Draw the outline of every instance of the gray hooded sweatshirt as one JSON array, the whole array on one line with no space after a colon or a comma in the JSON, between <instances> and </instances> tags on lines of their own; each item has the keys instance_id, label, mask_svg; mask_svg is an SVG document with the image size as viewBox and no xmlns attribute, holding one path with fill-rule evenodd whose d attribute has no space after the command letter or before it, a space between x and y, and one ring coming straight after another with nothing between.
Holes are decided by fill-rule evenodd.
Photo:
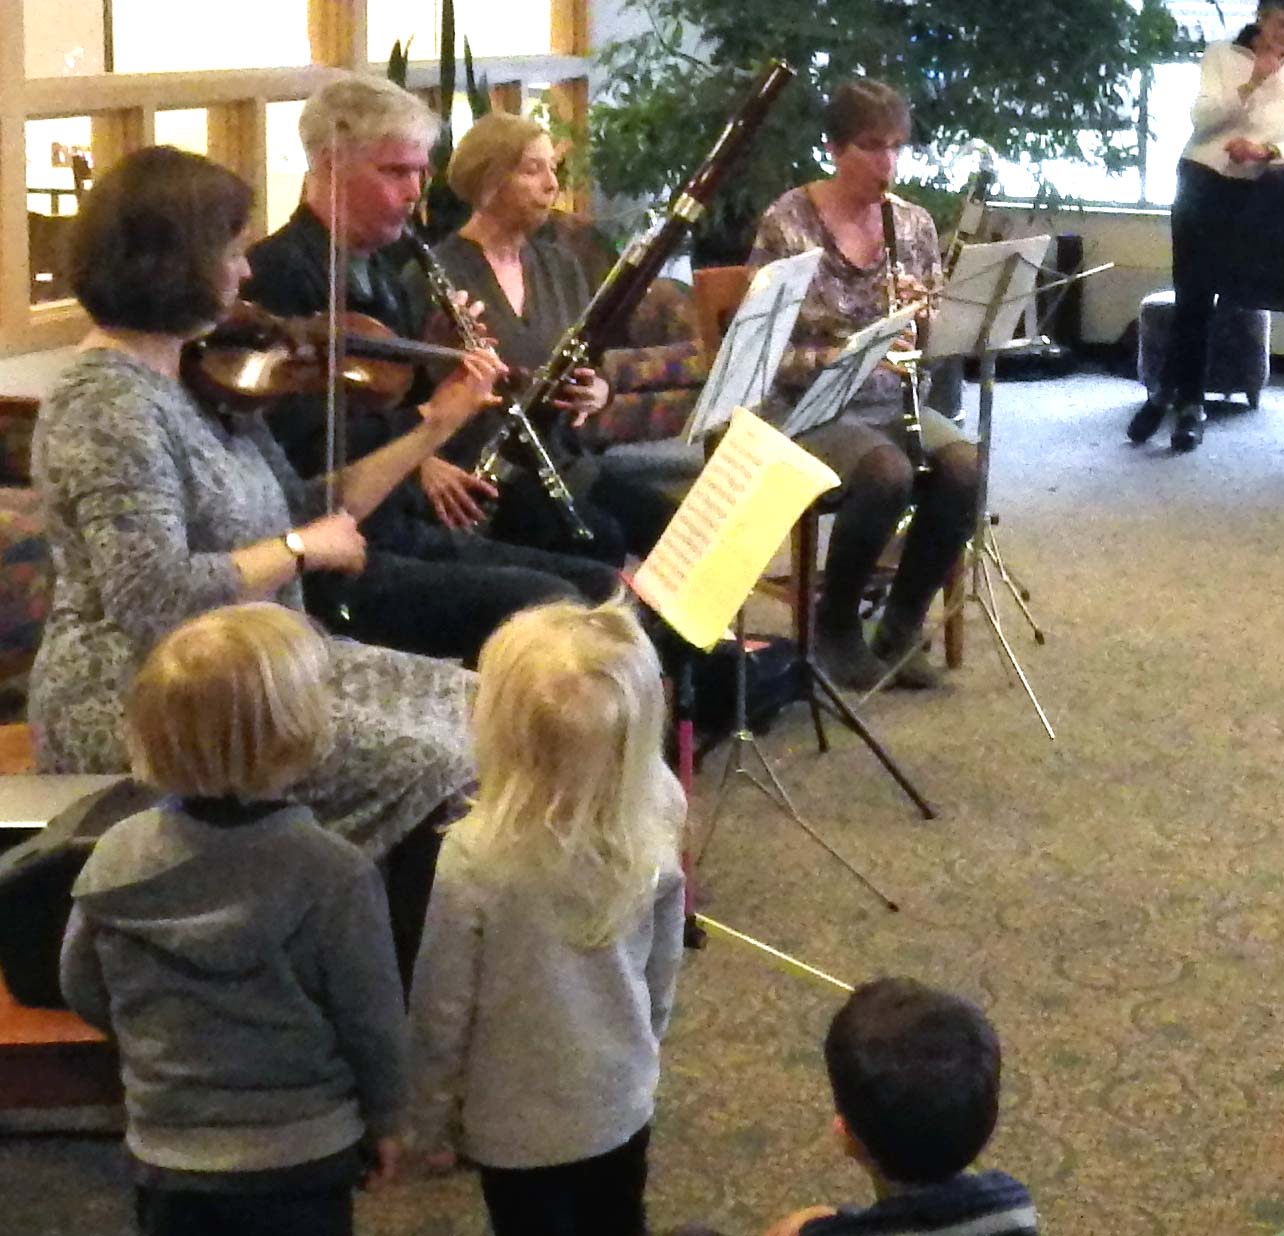
<instances>
[{"instance_id":1,"label":"gray hooded sweatshirt","mask_svg":"<svg viewBox=\"0 0 1284 1236\"><path fill-rule=\"evenodd\" d=\"M284 807L254 822L219 828L199 821L170 802L116 824L97 843L73 890L75 904L63 945L61 977L65 998L87 1021L113 1034L119 1046L126 1094L128 1146L140 1161L163 1168L215 1172L260 1171L303 1164L347 1149L367 1131L376 1137L395 1131L402 1119L407 1095L408 1033L382 884L374 867L355 847L318 827L307 808Z\"/></svg>"}]
</instances>

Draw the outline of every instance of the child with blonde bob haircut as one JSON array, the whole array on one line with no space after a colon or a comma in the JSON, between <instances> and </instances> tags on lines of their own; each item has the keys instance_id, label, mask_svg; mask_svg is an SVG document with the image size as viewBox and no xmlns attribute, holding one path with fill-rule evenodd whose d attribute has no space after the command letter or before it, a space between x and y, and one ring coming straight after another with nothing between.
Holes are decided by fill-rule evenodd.
<instances>
[{"instance_id":1,"label":"child with blonde bob haircut","mask_svg":"<svg viewBox=\"0 0 1284 1236\"><path fill-rule=\"evenodd\" d=\"M446 1168L458 1151L480 1165L483 1191L495 1235L638 1236L645 1231L646 1150L659 1072L659 1043L667 1027L682 950L683 894L678 841L685 809L681 788L662 760L663 693L656 654L629 606L619 599L593 608L569 601L525 611L508 620L483 647L474 728L480 788L473 811L446 834L411 996L418 1092L412 1122L433 1168Z\"/></svg>"},{"instance_id":2,"label":"child with blonde bob haircut","mask_svg":"<svg viewBox=\"0 0 1284 1236\"><path fill-rule=\"evenodd\" d=\"M361 1178L367 1137L376 1163L369 1182L381 1185L395 1170L407 1097L408 1035L383 886L372 862L283 796L331 750L332 727L326 643L302 614L265 602L215 609L182 625L157 644L133 681L125 714L135 774L169 795L154 808L112 826L99 841L73 888L74 905L62 949L61 985L71 1007L117 1040L124 1077L128 1147L135 1168L137 1218L143 1236L191 1236L231 1230L249 1236L349 1236L353 1226L352 1188Z\"/></svg>"},{"instance_id":3,"label":"child with blonde bob haircut","mask_svg":"<svg viewBox=\"0 0 1284 1236\"><path fill-rule=\"evenodd\" d=\"M334 738L328 683L329 656L325 640L302 615L274 604L264 603L218 608L180 628L157 646L131 685L126 704L127 744L136 777L180 797L234 797L249 801L275 797L319 764Z\"/></svg>"}]
</instances>

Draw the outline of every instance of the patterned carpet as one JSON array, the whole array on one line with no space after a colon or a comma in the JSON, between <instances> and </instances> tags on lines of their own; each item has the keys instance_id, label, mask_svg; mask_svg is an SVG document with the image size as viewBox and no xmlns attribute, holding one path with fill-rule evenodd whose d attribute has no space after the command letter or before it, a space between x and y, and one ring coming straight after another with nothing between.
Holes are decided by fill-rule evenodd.
<instances>
[{"instance_id":1,"label":"patterned carpet","mask_svg":"<svg viewBox=\"0 0 1284 1236\"><path fill-rule=\"evenodd\" d=\"M731 788L702 867L704 910L850 981L896 971L962 990L989 1010L1005 1046L1004 1115L985 1161L1025 1179L1053 1236L1150 1236L1157 1233L1272 1233L1284 1226L1284 1056L1279 993L1284 990L1283 836L1278 805L1284 663L1278 650L1284 508L1284 393L1267 391L1261 411L1216 417L1201 451L1174 458L1162 436L1148 448L1129 448L1121 432L1137 398L1133 384L1081 375L1060 381L1000 385L992 495L1005 551L1028 581L1049 642L1037 648L1009 605L1004 626L1058 733L1050 743L1020 689L1010 685L977 608L969 607L967 664L931 697L880 696L863 714L942 813L924 823L853 735L832 728L833 752L817 756L804 709L793 709L761 744L808 819L903 906L893 915L746 782ZM839 995L740 946L714 941L689 959L668 1051L652 1158L651 1209L657 1232L696 1218L747 1236L787 1209L816 1201L868 1200L867 1184L831 1145L819 1041ZM124 1231L125 1199L113 1142L54 1138L0 1142L4 1229L27 1236ZM362 1230L374 1236L476 1236L485 1230L473 1178L409 1182L361 1205ZM719 785L720 752L702 775L694 819L706 825Z\"/></svg>"}]
</instances>

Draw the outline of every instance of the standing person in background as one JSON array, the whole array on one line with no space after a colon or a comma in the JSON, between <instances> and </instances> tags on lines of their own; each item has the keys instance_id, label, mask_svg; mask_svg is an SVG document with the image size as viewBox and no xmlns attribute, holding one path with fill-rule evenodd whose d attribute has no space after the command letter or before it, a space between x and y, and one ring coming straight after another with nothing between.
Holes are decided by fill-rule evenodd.
<instances>
[{"instance_id":1,"label":"standing person in background","mask_svg":"<svg viewBox=\"0 0 1284 1236\"><path fill-rule=\"evenodd\" d=\"M629 607L617 600L594 609L563 602L516 615L495 634L483 650L474 723L480 786L474 811L447 833L411 996L417 1094L412 1121L431 1168L448 1169L458 1151L481 1166L482 1187L495 1236L643 1236L647 1146L659 1071L659 1047L669 1019L683 944L683 885L678 856L685 805L680 787L661 757L663 697L657 657Z\"/></svg>"},{"instance_id":2,"label":"standing person in background","mask_svg":"<svg viewBox=\"0 0 1284 1236\"><path fill-rule=\"evenodd\" d=\"M351 1236L354 1188L368 1150L373 1188L393 1178L406 1111L408 1034L385 901L376 869L356 848L320 828L309 809L287 802L292 787L325 759L334 739L328 642L297 612L267 602L214 609L171 632L146 659L129 692L127 732L135 776L171 796L157 807L118 823L99 840L78 878L62 955L62 988L70 1006L116 1041L121 1059L138 1222L146 1236Z\"/></svg>"},{"instance_id":3,"label":"standing person in background","mask_svg":"<svg viewBox=\"0 0 1284 1236\"><path fill-rule=\"evenodd\" d=\"M353 581L319 573L304 582L308 608L334 629L371 643L473 662L485 638L508 615L529 605L569 596L602 601L619 585L615 571L585 559L503 544L477 530L493 488L437 454L424 462L362 526L370 547L365 571ZM317 315L327 307L330 239L333 233L348 250L347 308L374 318L403 338L421 339L431 323L402 280L399 264L382 250L400 238L421 193L440 122L421 100L382 77L345 73L309 98L299 122L309 167L299 208L282 228L249 250L252 274L243 294L277 314ZM281 400L269 418L272 429L300 474L310 478L325 467L325 405L316 397ZM350 418L348 456L358 460L416 425L428 405L433 383L420 370L405 400L397 407ZM344 213L336 220L331 190Z\"/></svg>"},{"instance_id":4,"label":"standing person in background","mask_svg":"<svg viewBox=\"0 0 1284 1236\"><path fill-rule=\"evenodd\" d=\"M1257 30L1248 47L1240 40L1211 43L1201 60L1199 90L1192 111L1193 131L1178 164L1178 186L1171 213L1174 310L1158 395L1147 400L1126 427L1130 441L1144 444L1158 429L1170 410L1177 410L1170 443L1176 452L1192 451L1202 442L1206 417L1204 403L1209 334L1215 299L1219 292L1234 300L1235 287L1226 283L1229 245L1256 180L1267 166L1279 160L1284 139L1284 76L1280 72L1284 46L1284 0L1262 0L1257 13Z\"/></svg>"},{"instance_id":5,"label":"standing person in background","mask_svg":"<svg viewBox=\"0 0 1284 1236\"><path fill-rule=\"evenodd\" d=\"M976 449L950 420L926 406L921 411L921 441L929 470L916 475L903 413L901 376L880 364L839 417L799 436L799 443L832 467L844 481L825 563L825 582L817 610L817 655L822 667L839 686L866 690L885 677L889 664L902 663L893 683L907 687L933 687L939 676L922 651L922 628L928 607L973 530L978 481ZM890 201L904 277L897 280L903 304L926 296L940 286L941 270L937 232L926 210L889 193L900 149L909 140L910 118L907 102L885 83L861 78L836 88L825 110L826 148L834 165L834 176L789 191L770 207L762 219L749 260L751 268L820 247L823 253L763 413L771 420L781 421L819 369L836 355L850 335L886 314L889 261L882 220L882 201ZM912 501L915 511L879 627L867 645L857 609L882 552Z\"/></svg>"}]
</instances>

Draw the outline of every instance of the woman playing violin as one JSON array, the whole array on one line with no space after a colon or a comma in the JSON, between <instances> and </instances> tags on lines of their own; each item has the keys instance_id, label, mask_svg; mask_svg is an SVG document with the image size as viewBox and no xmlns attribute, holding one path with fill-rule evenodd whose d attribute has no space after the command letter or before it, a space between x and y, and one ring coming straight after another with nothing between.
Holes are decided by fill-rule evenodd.
<instances>
[{"instance_id":1,"label":"woman playing violin","mask_svg":"<svg viewBox=\"0 0 1284 1236\"><path fill-rule=\"evenodd\" d=\"M894 681L901 686L933 686L937 673L918 649L926 609L971 532L977 489L976 452L949 420L927 407L922 410L922 445L931 468L916 477L902 414L902 377L885 366L878 368L840 417L800 436L799 441L837 471L844 481L825 565L825 582L817 613L817 650L822 666L839 685L865 690L884 677L890 664L903 663ZM898 153L909 137L910 117L905 99L884 83L861 78L837 88L826 107L826 149L834 165L833 177L789 191L770 207L761 221L749 262L754 267L820 246L823 255L801 311L766 414L781 416L850 335L887 313L888 257L881 210L893 180ZM905 261L899 299L903 304L923 296L941 281L937 233L926 210L892 196L898 255ZM867 646L857 606L885 546L912 500L916 510L879 628Z\"/></svg>"},{"instance_id":2,"label":"woman playing violin","mask_svg":"<svg viewBox=\"0 0 1284 1236\"><path fill-rule=\"evenodd\" d=\"M338 479L344 509L325 514L323 481L301 484L257 414L224 418L203 410L179 379L182 349L228 312L248 271L243 248L251 191L236 175L198 155L158 146L129 154L99 180L77 217L72 256L72 286L94 323L78 354L42 408L34 441L34 473L45 507L56 577L52 609L32 675L31 706L40 768L53 772L124 772L130 767L121 736L122 695L136 666L158 638L195 614L229 603L264 598L302 609L300 576L317 570L359 573L367 550L356 523L490 398L502 366L490 352L474 351L436 391L413 430L345 469ZM377 857L384 855L472 780L465 724L472 676L450 664L337 640L332 648L338 716L336 747L321 771L297 789L321 821Z\"/></svg>"}]
</instances>

